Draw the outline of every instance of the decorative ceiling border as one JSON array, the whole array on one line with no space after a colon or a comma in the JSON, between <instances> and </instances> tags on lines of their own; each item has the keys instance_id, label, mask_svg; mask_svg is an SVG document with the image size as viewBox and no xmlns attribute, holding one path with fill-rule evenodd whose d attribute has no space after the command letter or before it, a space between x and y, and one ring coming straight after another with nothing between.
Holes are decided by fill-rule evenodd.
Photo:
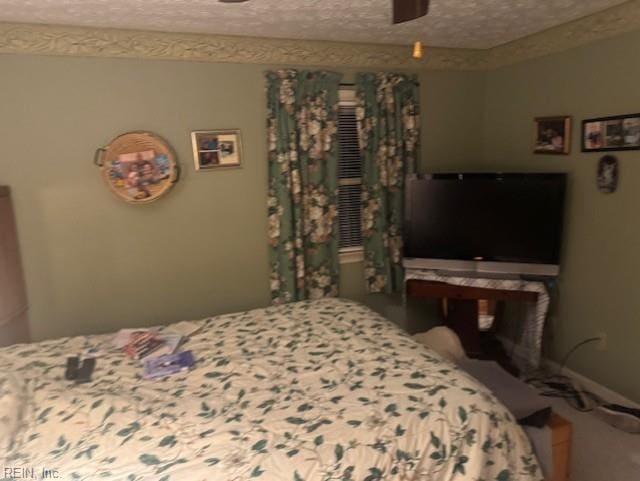
<instances>
[{"instance_id":1,"label":"decorative ceiling border","mask_svg":"<svg viewBox=\"0 0 640 481\"><path fill-rule=\"evenodd\" d=\"M418 60L411 58L411 49L407 46L300 40L126 30L11 23L0 23L0 54L24 54L196 61L205 62L249 63L253 64L367 68L386 68L424 70L488 70L567 50L632 31L640 29L640 0L631 0L612 8L488 50L439 48L435 47L425 48L423 58Z\"/></svg>"},{"instance_id":2,"label":"decorative ceiling border","mask_svg":"<svg viewBox=\"0 0 640 481\"><path fill-rule=\"evenodd\" d=\"M455 70L477 70L485 68L482 51L466 49L426 48L422 59L416 60L411 57L411 47L405 46L320 41L292 40L233 36L169 33L161 32L10 23L0 23L0 53L17 54L57 55L170 60L313 66L420 69Z\"/></svg>"}]
</instances>

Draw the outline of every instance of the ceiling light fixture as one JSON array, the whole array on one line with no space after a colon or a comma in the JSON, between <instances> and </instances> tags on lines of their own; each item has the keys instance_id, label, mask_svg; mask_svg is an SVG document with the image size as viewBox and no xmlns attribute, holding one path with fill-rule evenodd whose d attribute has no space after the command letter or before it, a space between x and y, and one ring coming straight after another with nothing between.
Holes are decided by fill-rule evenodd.
<instances>
[{"instance_id":1,"label":"ceiling light fixture","mask_svg":"<svg viewBox=\"0 0 640 481\"><path fill-rule=\"evenodd\" d=\"M414 43L413 50L413 55L412 55L414 59L421 59L423 55L423 46L421 41L417 41Z\"/></svg>"}]
</instances>

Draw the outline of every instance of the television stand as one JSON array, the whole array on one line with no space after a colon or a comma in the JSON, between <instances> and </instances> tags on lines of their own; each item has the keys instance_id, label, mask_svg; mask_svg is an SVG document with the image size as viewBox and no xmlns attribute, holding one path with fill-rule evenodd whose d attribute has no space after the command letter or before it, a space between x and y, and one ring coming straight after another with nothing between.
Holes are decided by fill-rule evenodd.
<instances>
[{"instance_id":1,"label":"television stand","mask_svg":"<svg viewBox=\"0 0 640 481\"><path fill-rule=\"evenodd\" d=\"M527 304L527 318L524 325L522 343L527 355L526 364L522 367L526 370L538 368L540 361L542 333L549 303L549 297L545 284L539 281L468 277L427 270L416 270L408 269L405 273L405 295L410 298L437 299L440 313L445 324L457 333L469 357L484 359L490 358L505 362L508 358L505 353L490 347L499 345L493 336L484 334L479 328L479 317L478 300L485 300L496 303L496 321L500 318L506 301L523 302Z\"/></svg>"}]
</instances>

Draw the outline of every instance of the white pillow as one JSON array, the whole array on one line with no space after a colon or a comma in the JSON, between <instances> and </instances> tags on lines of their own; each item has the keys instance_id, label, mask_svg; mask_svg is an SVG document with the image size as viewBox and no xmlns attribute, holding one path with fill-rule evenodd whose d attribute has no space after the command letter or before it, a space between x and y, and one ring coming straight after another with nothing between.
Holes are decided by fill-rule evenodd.
<instances>
[{"instance_id":1,"label":"white pillow","mask_svg":"<svg viewBox=\"0 0 640 481\"><path fill-rule=\"evenodd\" d=\"M444 326L439 326L431 329L429 331L416 334L412 336L417 342L431 349L453 363L457 363L466 358L466 354L459 338L454 331Z\"/></svg>"}]
</instances>

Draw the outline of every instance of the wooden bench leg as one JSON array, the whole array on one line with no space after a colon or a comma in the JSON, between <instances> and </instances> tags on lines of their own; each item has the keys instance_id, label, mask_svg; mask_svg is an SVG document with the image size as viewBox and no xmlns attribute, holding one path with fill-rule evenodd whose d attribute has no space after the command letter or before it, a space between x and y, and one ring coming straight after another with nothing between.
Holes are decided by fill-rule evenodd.
<instances>
[{"instance_id":1,"label":"wooden bench leg","mask_svg":"<svg viewBox=\"0 0 640 481\"><path fill-rule=\"evenodd\" d=\"M552 441L553 473L552 477L547 481L569 481L570 477L571 447L572 449L572 426L568 421L554 413L550 421L549 426L552 431Z\"/></svg>"}]
</instances>

